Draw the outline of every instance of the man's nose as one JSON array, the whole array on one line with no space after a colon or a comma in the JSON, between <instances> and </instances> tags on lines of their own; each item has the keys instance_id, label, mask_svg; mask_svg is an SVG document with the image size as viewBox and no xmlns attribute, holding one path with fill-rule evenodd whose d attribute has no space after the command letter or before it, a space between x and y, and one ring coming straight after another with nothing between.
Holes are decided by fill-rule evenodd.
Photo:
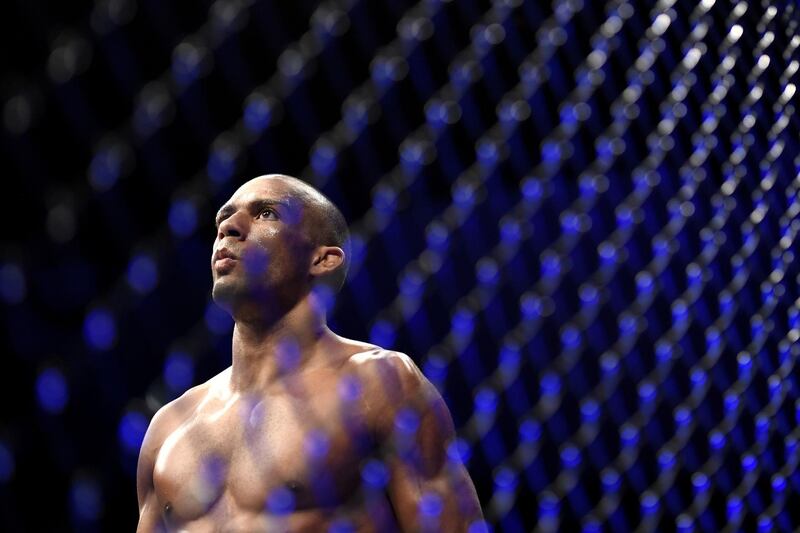
<instances>
[{"instance_id":1,"label":"man's nose","mask_svg":"<svg viewBox=\"0 0 800 533\"><path fill-rule=\"evenodd\" d=\"M238 239L242 239L246 236L248 223L246 214L244 213L238 212L231 215L221 222L218 229L218 238L221 239L225 237L233 237Z\"/></svg>"}]
</instances>

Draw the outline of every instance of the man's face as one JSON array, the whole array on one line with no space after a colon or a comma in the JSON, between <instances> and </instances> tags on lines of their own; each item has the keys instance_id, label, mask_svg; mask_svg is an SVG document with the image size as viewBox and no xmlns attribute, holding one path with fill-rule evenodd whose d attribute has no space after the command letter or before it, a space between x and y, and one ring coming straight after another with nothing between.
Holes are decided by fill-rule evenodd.
<instances>
[{"instance_id":1,"label":"man's face","mask_svg":"<svg viewBox=\"0 0 800 533\"><path fill-rule=\"evenodd\" d=\"M313 247L304 227L308 218L307 203L296 184L278 177L258 177L244 184L219 211L217 217L217 230L211 260L214 301L231 310L239 303L251 302L267 305L290 305L308 290L310 265Z\"/></svg>"}]
</instances>

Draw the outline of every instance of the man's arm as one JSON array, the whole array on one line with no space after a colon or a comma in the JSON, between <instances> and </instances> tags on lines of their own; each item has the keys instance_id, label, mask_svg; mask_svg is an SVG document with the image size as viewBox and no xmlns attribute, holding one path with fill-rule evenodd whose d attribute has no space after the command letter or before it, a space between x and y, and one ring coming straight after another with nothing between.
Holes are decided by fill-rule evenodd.
<instances>
[{"instance_id":1,"label":"man's arm","mask_svg":"<svg viewBox=\"0 0 800 533\"><path fill-rule=\"evenodd\" d=\"M408 357L403 354L397 354L390 357L397 397L390 409L381 416L383 438L386 445L385 461L391 475L386 490L403 531L430 531L457 532L466 531L472 523L482 520L482 514L474 486L464 465L447 450L455 438L453 423L445 403L438 392Z\"/></svg>"},{"instance_id":2,"label":"man's arm","mask_svg":"<svg viewBox=\"0 0 800 533\"><path fill-rule=\"evenodd\" d=\"M164 439L164 429L165 423L169 418L168 405L161 408L153 417L143 440L137 464L137 490L139 513L139 521L136 533L147 533L164 530L161 518L161 511L154 488L153 477L156 456Z\"/></svg>"}]
</instances>

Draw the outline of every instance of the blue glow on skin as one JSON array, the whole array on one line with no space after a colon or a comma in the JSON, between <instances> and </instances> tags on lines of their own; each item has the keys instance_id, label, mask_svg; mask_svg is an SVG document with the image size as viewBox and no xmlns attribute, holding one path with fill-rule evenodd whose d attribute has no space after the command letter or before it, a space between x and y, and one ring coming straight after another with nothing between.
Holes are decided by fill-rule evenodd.
<instances>
[{"instance_id":1,"label":"blue glow on skin","mask_svg":"<svg viewBox=\"0 0 800 533\"><path fill-rule=\"evenodd\" d=\"M390 475L386 466L380 461L372 459L365 463L361 470L361 476L364 483L369 487L375 489L382 489L388 483Z\"/></svg>"}]
</instances>

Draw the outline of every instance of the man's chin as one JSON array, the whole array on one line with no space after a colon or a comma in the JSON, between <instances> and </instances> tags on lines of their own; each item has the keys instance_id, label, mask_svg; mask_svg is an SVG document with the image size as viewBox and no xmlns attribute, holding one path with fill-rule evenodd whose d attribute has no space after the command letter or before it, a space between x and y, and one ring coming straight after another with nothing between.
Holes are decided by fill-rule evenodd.
<instances>
[{"instance_id":1,"label":"man's chin","mask_svg":"<svg viewBox=\"0 0 800 533\"><path fill-rule=\"evenodd\" d=\"M236 302L245 299L247 291L240 287L237 287L235 283L229 283L233 280L225 280L224 278L216 280L212 288L212 297L215 303L222 308L230 312Z\"/></svg>"}]
</instances>

